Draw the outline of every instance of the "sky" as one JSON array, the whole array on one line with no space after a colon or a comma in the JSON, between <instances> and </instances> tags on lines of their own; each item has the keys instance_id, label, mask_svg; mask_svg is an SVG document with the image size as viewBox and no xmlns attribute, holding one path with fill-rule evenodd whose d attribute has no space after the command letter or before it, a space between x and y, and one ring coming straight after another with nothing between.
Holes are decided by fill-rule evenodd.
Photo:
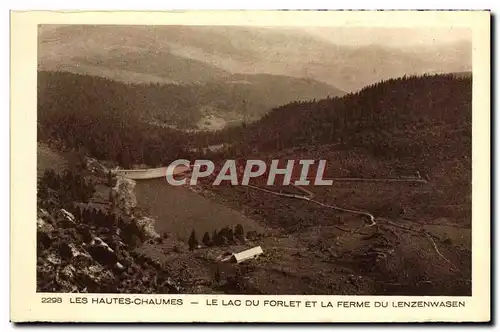
<instances>
[{"instance_id":1,"label":"sky","mask_svg":"<svg viewBox=\"0 0 500 332\"><path fill-rule=\"evenodd\" d=\"M395 47L434 46L440 46L462 41L471 42L472 38L470 30L465 28L445 28L441 27L417 28L382 28L338 27L288 27L285 29L298 29L311 35L341 45L364 46L373 44L391 47ZM58 25L40 26L40 33L48 32L57 29Z\"/></svg>"},{"instance_id":2,"label":"sky","mask_svg":"<svg viewBox=\"0 0 500 332\"><path fill-rule=\"evenodd\" d=\"M444 28L440 27L434 28L351 28L336 27L334 28L314 27L304 27L302 30L317 37L320 37L336 44L353 45L357 45L361 46L375 44L393 47L436 46L463 41L471 42L471 30L464 28Z\"/></svg>"}]
</instances>

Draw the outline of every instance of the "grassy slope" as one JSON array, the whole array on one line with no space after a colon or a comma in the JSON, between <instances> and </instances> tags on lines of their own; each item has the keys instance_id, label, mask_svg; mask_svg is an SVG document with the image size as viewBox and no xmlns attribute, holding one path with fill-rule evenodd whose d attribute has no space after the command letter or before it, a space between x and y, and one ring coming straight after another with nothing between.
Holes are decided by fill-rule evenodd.
<instances>
[{"instance_id":1,"label":"grassy slope","mask_svg":"<svg viewBox=\"0 0 500 332\"><path fill-rule=\"evenodd\" d=\"M38 144L37 149L37 176L41 176L45 170L52 169L59 171L65 168L68 162L59 154L55 152L46 146L42 144Z\"/></svg>"}]
</instances>

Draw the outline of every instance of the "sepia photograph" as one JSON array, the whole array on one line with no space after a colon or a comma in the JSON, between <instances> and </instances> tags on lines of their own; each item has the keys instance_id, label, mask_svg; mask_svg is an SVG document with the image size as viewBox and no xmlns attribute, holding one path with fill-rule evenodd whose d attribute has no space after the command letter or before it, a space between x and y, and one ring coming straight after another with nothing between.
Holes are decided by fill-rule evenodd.
<instances>
[{"instance_id":1,"label":"sepia photograph","mask_svg":"<svg viewBox=\"0 0 500 332\"><path fill-rule=\"evenodd\" d=\"M172 26L39 25L38 54L37 145L38 173L37 288L41 292L286 294L409 295L471 295L471 127L472 74L470 32L464 29L326 28L308 27ZM279 168L292 172L301 160L327 160L323 178L332 180L332 185L284 185L282 180L268 186L266 173L241 186L224 180L216 187L213 179L228 159L245 168L248 160L279 161ZM163 169L177 159L214 161L215 170L192 185L173 187L166 182ZM284 166L291 159L294 169Z\"/></svg>"},{"instance_id":2,"label":"sepia photograph","mask_svg":"<svg viewBox=\"0 0 500 332\"><path fill-rule=\"evenodd\" d=\"M419 301L385 302L389 307L464 308L473 291L473 195L473 99L477 68L473 64L473 26L462 25L424 24L400 26L374 24L354 25L294 24L290 21L282 24L221 24L133 23L49 23L36 23L36 103L36 166L36 291L46 303L67 303L58 294L88 294L80 303L118 304L118 293L121 304L182 305L183 299L157 297L139 300L128 295L270 295L422 297ZM321 308L371 307L369 303L334 301L319 301ZM264 307L294 307L293 301L265 297ZM230 298L221 305L240 306ZM35 63L26 69L34 79ZM99 300L91 294L109 294Z\"/></svg>"}]
</instances>

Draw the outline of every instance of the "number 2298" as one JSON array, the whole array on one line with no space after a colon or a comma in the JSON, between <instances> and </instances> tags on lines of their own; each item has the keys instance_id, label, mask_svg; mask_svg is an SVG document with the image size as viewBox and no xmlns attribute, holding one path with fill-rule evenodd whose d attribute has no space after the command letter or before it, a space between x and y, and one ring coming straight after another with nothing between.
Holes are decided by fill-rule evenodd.
<instances>
[{"instance_id":1,"label":"number 2298","mask_svg":"<svg viewBox=\"0 0 500 332\"><path fill-rule=\"evenodd\" d=\"M42 297L41 299L41 303L62 303L62 298L60 297Z\"/></svg>"}]
</instances>

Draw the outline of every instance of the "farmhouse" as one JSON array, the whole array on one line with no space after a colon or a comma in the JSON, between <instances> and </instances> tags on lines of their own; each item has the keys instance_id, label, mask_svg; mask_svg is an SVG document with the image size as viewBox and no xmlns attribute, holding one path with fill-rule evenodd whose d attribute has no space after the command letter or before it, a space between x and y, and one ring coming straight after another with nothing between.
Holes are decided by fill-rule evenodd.
<instances>
[{"instance_id":1,"label":"farmhouse","mask_svg":"<svg viewBox=\"0 0 500 332\"><path fill-rule=\"evenodd\" d=\"M261 255L263 252L262 248L259 246L237 253L233 253L231 258L231 262L232 261L236 263L240 263L249 259L255 258Z\"/></svg>"}]
</instances>

